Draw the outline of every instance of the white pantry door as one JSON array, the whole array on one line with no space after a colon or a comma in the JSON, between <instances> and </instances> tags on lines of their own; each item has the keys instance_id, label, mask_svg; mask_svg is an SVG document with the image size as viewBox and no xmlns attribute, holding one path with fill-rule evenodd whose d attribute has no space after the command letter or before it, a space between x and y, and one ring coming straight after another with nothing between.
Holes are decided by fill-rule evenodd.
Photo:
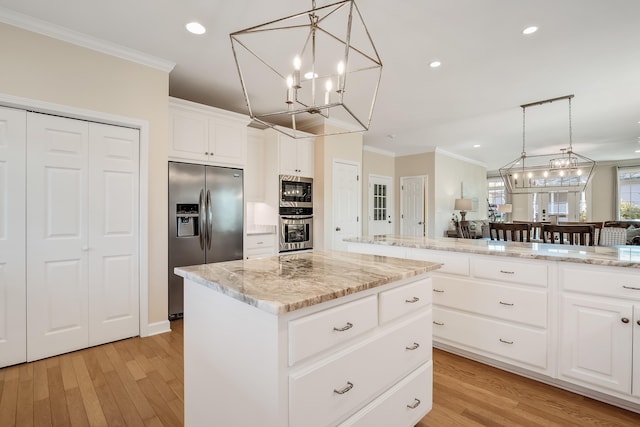
<instances>
[{"instance_id":1,"label":"white pantry door","mask_svg":"<svg viewBox=\"0 0 640 427\"><path fill-rule=\"evenodd\" d=\"M344 238L360 236L361 232L360 223L361 208L360 201L359 165L345 162L333 161L333 184L332 188L333 198L333 229L332 250L347 251L347 245L343 240Z\"/></svg>"},{"instance_id":2,"label":"white pantry door","mask_svg":"<svg viewBox=\"0 0 640 427\"><path fill-rule=\"evenodd\" d=\"M138 247L139 225L138 205L139 199L139 131L134 129L91 123L89 127L90 142L89 159L89 345L93 346L139 334L139 264Z\"/></svg>"},{"instance_id":3,"label":"white pantry door","mask_svg":"<svg viewBox=\"0 0 640 427\"><path fill-rule=\"evenodd\" d=\"M417 176L413 177L401 177L401 235L422 237L426 235L425 200L426 177L422 176Z\"/></svg>"},{"instance_id":4,"label":"white pantry door","mask_svg":"<svg viewBox=\"0 0 640 427\"><path fill-rule=\"evenodd\" d=\"M88 122L35 113L28 113L27 138L28 159L27 164L27 245L29 253L27 259L27 331L27 359L30 361L87 347L88 343L88 253L89 249L88 232Z\"/></svg>"},{"instance_id":5,"label":"white pantry door","mask_svg":"<svg viewBox=\"0 0 640 427\"><path fill-rule=\"evenodd\" d=\"M26 362L26 299L25 256L25 172L26 112L22 110L0 107L0 367Z\"/></svg>"}]
</instances>

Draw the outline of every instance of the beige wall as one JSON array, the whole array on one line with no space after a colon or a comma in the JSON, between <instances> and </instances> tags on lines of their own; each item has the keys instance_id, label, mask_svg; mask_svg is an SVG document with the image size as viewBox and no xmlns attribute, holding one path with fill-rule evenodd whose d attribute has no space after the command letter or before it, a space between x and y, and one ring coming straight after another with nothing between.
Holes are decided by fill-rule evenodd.
<instances>
[{"instance_id":1,"label":"beige wall","mask_svg":"<svg viewBox=\"0 0 640 427\"><path fill-rule=\"evenodd\" d=\"M363 137L361 133L347 133L347 134L319 137L315 139L314 168L314 190L315 194L314 203L314 248L321 249L328 249L332 248L333 228L333 203L332 184L333 186L332 172L334 160L341 160L359 164L362 171L362 159Z\"/></svg>"},{"instance_id":2,"label":"beige wall","mask_svg":"<svg viewBox=\"0 0 640 427\"><path fill-rule=\"evenodd\" d=\"M397 192L394 184L395 170L395 160L393 156L370 151L365 148L363 152L362 161L362 215L363 219L362 224L362 235L368 235L369 197L369 175L387 176L392 178L393 194ZM394 216L392 219L394 226L398 223L398 219L399 207L394 206Z\"/></svg>"},{"instance_id":3,"label":"beige wall","mask_svg":"<svg viewBox=\"0 0 640 427\"><path fill-rule=\"evenodd\" d=\"M168 104L168 73L23 30L0 23L0 50L2 54L0 69L0 93L9 95L148 121L149 125L149 193L149 221L141 226L148 228L149 236L148 258L149 262L149 323L167 320L167 186Z\"/></svg>"}]
</instances>

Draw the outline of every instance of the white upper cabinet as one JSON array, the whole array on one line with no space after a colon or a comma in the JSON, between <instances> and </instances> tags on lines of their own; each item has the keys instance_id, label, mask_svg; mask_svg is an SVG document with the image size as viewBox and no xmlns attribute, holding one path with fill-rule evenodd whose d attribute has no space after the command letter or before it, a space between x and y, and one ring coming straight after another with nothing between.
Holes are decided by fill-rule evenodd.
<instances>
[{"instance_id":1,"label":"white upper cabinet","mask_svg":"<svg viewBox=\"0 0 640 427\"><path fill-rule=\"evenodd\" d=\"M248 128L247 143L247 159L244 177L245 189L245 202L263 202L265 199L265 154L264 131L253 128Z\"/></svg>"},{"instance_id":2,"label":"white upper cabinet","mask_svg":"<svg viewBox=\"0 0 640 427\"><path fill-rule=\"evenodd\" d=\"M227 166L244 167L246 162L247 126L250 121L247 116L174 98L169 99L170 130L168 155L170 159L189 161L205 164L213 164Z\"/></svg>"},{"instance_id":3,"label":"white upper cabinet","mask_svg":"<svg viewBox=\"0 0 640 427\"><path fill-rule=\"evenodd\" d=\"M314 142L313 138L303 139L294 139L285 135L279 134L278 139L280 174L307 177L313 178L314 174Z\"/></svg>"}]
</instances>

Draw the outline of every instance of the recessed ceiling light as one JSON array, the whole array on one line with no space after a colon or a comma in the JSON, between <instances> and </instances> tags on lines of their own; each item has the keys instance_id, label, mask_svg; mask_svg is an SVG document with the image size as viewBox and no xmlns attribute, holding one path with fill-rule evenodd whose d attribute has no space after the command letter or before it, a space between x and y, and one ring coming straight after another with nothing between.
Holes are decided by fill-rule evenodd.
<instances>
[{"instance_id":1,"label":"recessed ceiling light","mask_svg":"<svg viewBox=\"0 0 640 427\"><path fill-rule=\"evenodd\" d=\"M635 153L640 153L640 150L635 150Z\"/></svg>"},{"instance_id":2,"label":"recessed ceiling light","mask_svg":"<svg viewBox=\"0 0 640 427\"><path fill-rule=\"evenodd\" d=\"M527 35L529 35L535 33L538 29L538 27L536 26L529 26L522 30L522 34Z\"/></svg>"},{"instance_id":3,"label":"recessed ceiling light","mask_svg":"<svg viewBox=\"0 0 640 427\"><path fill-rule=\"evenodd\" d=\"M475 144L474 143L473 148L479 148L482 146L479 144Z\"/></svg>"},{"instance_id":4,"label":"recessed ceiling light","mask_svg":"<svg viewBox=\"0 0 640 427\"><path fill-rule=\"evenodd\" d=\"M186 29L190 32L197 35L201 35L205 33L206 32L206 28L201 24L197 22L191 22L187 24L186 25Z\"/></svg>"},{"instance_id":5,"label":"recessed ceiling light","mask_svg":"<svg viewBox=\"0 0 640 427\"><path fill-rule=\"evenodd\" d=\"M432 68L437 68L441 66L441 62L436 60L434 61L433 61L428 65Z\"/></svg>"}]
</instances>

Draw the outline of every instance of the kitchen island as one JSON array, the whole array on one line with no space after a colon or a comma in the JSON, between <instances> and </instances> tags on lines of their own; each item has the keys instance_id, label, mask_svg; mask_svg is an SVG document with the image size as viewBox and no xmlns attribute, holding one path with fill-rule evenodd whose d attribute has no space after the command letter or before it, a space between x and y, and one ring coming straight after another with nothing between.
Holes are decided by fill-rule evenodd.
<instances>
[{"instance_id":1,"label":"kitchen island","mask_svg":"<svg viewBox=\"0 0 640 427\"><path fill-rule=\"evenodd\" d=\"M386 235L347 239L349 251L442 263L442 267L433 273L433 346L507 370L635 411L640 413L640 249L636 246L595 247L551 244L444 238L438 239Z\"/></svg>"},{"instance_id":2,"label":"kitchen island","mask_svg":"<svg viewBox=\"0 0 640 427\"><path fill-rule=\"evenodd\" d=\"M438 263L338 252L313 252L179 268L174 271L185 279L184 342L185 392L185 425L255 426L389 426L413 426L430 410L432 375L431 346L431 272L439 267Z\"/></svg>"}]
</instances>

